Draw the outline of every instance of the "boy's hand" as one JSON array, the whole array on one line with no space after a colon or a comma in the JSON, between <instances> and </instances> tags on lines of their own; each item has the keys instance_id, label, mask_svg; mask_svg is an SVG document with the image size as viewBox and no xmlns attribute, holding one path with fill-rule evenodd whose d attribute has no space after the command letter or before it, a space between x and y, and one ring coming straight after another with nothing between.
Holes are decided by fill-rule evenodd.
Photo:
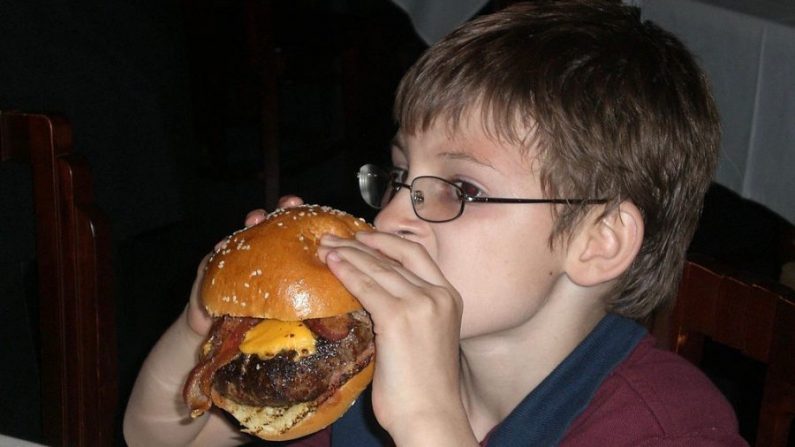
<instances>
[{"instance_id":1,"label":"boy's hand","mask_svg":"<svg viewBox=\"0 0 795 447\"><path fill-rule=\"evenodd\" d=\"M464 434L472 433L460 398L459 369L459 339L463 303L459 293L450 285L423 246L391 234L376 232L357 233L355 240L342 239L327 235L322 238L318 255L370 314L374 324L377 357L373 386L373 407L380 424L389 431L399 446L414 441L410 436L422 436L420 427L436 432L446 426Z\"/></svg>"},{"instance_id":2,"label":"boy's hand","mask_svg":"<svg viewBox=\"0 0 795 447\"><path fill-rule=\"evenodd\" d=\"M197 275L192 287L187 312L188 323L192 330L200 335L205 336L209 333L212 324L212 320L205 310L200 301L199 290L204 274L204 270L211 254L207 254L200 263L197 271ZM263 221L268 213L263 209L257 209L249 212L244 221L246 228L255 225ZM280 197L278 207L283 208L298 206L303 204L303 200L299 197L291 195ZM226 241L219 241L214 248L218 249Z\"/></svg>"},{"instance_id":3,"label":"boy's hand","mask_svg":"<svg viewBox=\"0 0 795 447\"><path fill-rule=\"evenodd\" d=\"M263 209L255 209L248 213L245 219L245 226L248 227L255 225L263 221L267 215L267 211ZM299 206L304 204L303 200L300 197L292 195L285 195L280 198L277 206L280 208L289 208Z\"/></svg>"}]
</instances>

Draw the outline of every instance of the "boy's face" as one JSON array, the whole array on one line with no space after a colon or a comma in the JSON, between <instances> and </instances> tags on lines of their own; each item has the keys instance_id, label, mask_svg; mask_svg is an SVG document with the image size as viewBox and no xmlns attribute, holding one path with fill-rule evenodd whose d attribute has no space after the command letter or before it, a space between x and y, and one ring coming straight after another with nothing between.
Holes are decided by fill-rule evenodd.
<instances>
[{"instance_id":1,"label":"boy's face","mask_svg":"<svg viewBox=\"0 0 795 447\"><path fill-rule=\"evenodd\" d=\"M449 281L463 297L464 307L461 334L462 339L510 330L528 321L540 307L561 275L563 254L561 249L551 250L548 243L553 223L551 204L502 204L468 203L462 215L453 221L442 223L429 223L418 218L413 211L407 188L403 188L375 219L376 227L381 231L397 233L424 246ZM533 152L522 154L519 148L498 143L486 136L479 120L467 119L456 132L447 132L444 123L435 125L425 132L414 135L398 134L392 152L394 167L407 170L406 183L418 176L427 175L441 177L462 186L470 194L478 188L483 196L526 198L542 198L540 183L535 174ZM468 114L479 118L479 111Z\"/></svg>"}]
</instances>

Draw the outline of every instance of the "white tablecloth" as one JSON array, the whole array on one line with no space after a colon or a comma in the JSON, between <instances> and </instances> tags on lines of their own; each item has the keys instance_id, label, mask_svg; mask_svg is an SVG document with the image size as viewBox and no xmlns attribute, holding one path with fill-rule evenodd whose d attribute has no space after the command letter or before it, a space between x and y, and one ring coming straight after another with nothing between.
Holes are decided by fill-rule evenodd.
<instances>
[{"instance_id":1,"label":"white tablecloth","mask_svg":"<svg viewBox=\"0 0 795 447\"><path fill-rule=\"evenodd\" d=\"M0 447L44 447L42 444L34 443L24 440L0 434Z\"/></svg>"},{"instance_id":2,"label":"white tablecloth","mask_svg":"<svg viewBox=\"0 0 795 447\"><path fill-rule=\"evenodd\" d=\"M634 0L641 6L643 18L649 19L678 36L698 57L711 78L722 121L723 131L722 154L716 181L743 196L766 206L791 222L795 222L795 2L755 0Z\"/></svg>"},{"instance_id":3,"label":"white tablecloth","mask_svg":"<svg viewBox=\"0 0 795 447\"><path fill-rule=\"evenodd\" d=\"M459 25L468 20L487 4L487 0L393 0L393 2L403 9L410 18L417 33L429 46L439 40Z\"/></svg>"}]
</instances>

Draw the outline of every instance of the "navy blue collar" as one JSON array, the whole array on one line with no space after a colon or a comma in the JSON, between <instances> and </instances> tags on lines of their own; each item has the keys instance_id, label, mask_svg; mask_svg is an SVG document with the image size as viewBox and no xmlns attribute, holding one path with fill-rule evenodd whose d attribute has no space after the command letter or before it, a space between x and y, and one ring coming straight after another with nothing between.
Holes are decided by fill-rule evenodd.
<instances>
[{"instance_id":1,"label":"navy blue collar","mask_svg":"<svg viewBox=\"0 0 795 447\"><path fill-rule=\"evenodd\" d=\"M550 446L558 444L575 418L584 410L603 381L632 351L646 334L646 330L632 320L609 313L570 355L543 381L529 394L505 420L489 434L488 446L512 446L521 445ZM369 392L360 397L355 405L332 427L332 446L376 446L393 445L386 432L378 426L372 413Z\"/></svg>"},{"instance_id":2,"label":"navy blue collar","mask_svg":"<svg viewBox=\"0 0 795 447\"><path fill-rule=\"evenodd\" d=\"M559 444L571 423L587 407L597 390L604 380L632 351L646 334L646 330L632 320L612 314L607 314L586 338L550 375L546 377L488 437L488 446L514 446L518 445L551 446Z\"/></svg>"}]
</instances>

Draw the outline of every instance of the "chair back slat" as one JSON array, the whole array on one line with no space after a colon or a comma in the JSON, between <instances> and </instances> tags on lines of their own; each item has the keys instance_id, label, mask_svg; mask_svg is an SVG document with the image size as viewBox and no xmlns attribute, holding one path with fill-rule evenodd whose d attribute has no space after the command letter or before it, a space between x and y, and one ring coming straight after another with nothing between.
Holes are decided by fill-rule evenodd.
<instances>
[{"instance_id":1,"label":"chair back slat","mask_svg":"<svg viewBox=\"0 0 795 447\"><path fill-rule=\"evenodd\" d=\"M42 395L42 427L45 444L53 446L100 446L113 445L117 397L117 355L109 222L93 203L91 174L86 160L74 152L71 126L65 118L55 115L35 114L0 111L0 159L30 162L32 168L34 204L36 215L36 251L38 271L39 318Z\"/></svg>"},{"instance_id":2,"label":"chair back slat","mask_svg":"<svg viewBox=\"0 0 795 447\"><path fill-rule=\"evenodd\" d=\"M705 338L737 350L747 357L762 363L767 366L755 446L785 446L795 411L795 292L779 284L750 277L734 271L729 267L708 259L692 256L685 266L677 300L672 310L656 319L654 326L655 335L662 340L662 345L667 346L697 365L701 363Z\"/></svg>"}]
</instances>

